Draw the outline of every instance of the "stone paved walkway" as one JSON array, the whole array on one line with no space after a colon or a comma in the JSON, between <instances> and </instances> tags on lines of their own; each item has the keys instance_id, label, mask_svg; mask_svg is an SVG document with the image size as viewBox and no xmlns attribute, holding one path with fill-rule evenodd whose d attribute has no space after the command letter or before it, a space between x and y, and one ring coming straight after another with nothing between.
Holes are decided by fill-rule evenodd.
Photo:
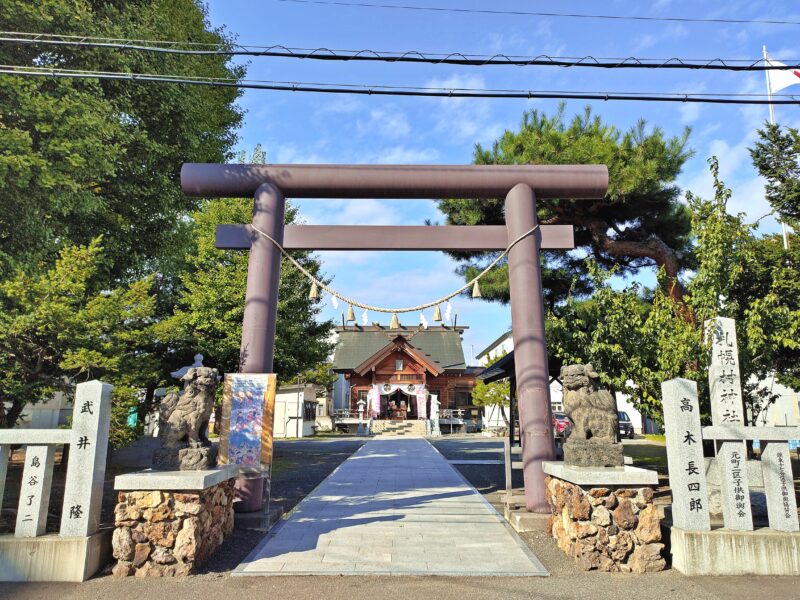
<instances>
[{"instance_id":1,"label":"stone paved walkway","mask_svg":"<svg viewBox=\"0 0 800 600\"><path fill-rule=\"evenodd\" d=\"M235 571L233 575L368 574L504 576L544 576L548 572L487 501L486 501L425 439L373 439L347 460L301 503L290 516L273 530Z\"/></svg>"}]
</instances>

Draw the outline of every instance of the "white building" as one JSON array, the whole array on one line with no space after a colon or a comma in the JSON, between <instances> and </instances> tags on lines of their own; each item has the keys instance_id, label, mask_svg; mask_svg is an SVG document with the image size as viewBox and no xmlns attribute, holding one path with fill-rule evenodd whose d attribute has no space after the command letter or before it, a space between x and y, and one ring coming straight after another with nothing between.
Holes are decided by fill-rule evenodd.
<instances>
[{"instance_id":1,"label":"white building","mask_svg":"<svg viewBox=\"0 0 800 600\"><path fill-rule=\"evenodd\" d=\"M309 437L314 435L319 406L318 395L325 395L325 390L322 386L311 384L281 386L276 393L273 434L274 438L294 438Z\"/></svg>"},{"instance_id":2,"label":"white building","mask_svg":"<svg viewBox=\"0 0 800 600\"><path fill-rule=\"evenodd\" d=\"M68 423L68 419L72 414L72 405L70 401L63 392L57 392L50 398L33 404L29 404L25 406L21 414L16 428L25 428L46 429L55 428Z\"/></svg>"},{"instance_id":3,"label":"white building","mask_svg":"<svg viewBox=\"0 0 800 600\"><path fill-rule=\"evenodd\" d=\"M513 343L512 332L509 330L494 341L474 358L482 364L503 356L511 352L514 347Z\"/></svg>"},{"instance_id":4,"label":"white building","mask_svg":"<svg viewBox=\"0 0 800 600\"><path fill-rule=\"evenodd\" d=\"M777 382L773 375L760 382L759 387L779 397L756 417L756 426L800 426L800 393Z\"/></svg>"}]
</instances>

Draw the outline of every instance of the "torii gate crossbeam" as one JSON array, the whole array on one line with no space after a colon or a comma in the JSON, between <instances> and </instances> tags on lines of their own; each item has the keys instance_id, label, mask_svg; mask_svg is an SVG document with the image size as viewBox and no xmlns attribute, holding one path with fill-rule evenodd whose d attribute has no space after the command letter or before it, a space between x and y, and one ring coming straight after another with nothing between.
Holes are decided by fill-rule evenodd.
<instances>
[{"instance_id":1,"label":"torii gate crossbeam","mask_svg":"<svg viewBox=\"0 0 800 600\"><path fill-rule=\"evenodd\" d=\"M189 195L207 197L254 197L253 225L289 249L404 250L500 250L536 226L536 198L599 199L607 193L608 170L602 165L233 165L185 163L181 173L182 189ZM516 377L523 455L526 507L531 512L550 512L545 496L542 462L554 458L541 277L540 248L573 248L572 226L543 226L510 249L508 260ZM294 197L336 198L505 198L506 226L446 227L284 226L284 194ZM280 262L280 251L266 238L244 225L219 225L217 231L217 248L250 249L242 338L240 370L246 373L272 373Z\"/></svg>"}]
</instances>

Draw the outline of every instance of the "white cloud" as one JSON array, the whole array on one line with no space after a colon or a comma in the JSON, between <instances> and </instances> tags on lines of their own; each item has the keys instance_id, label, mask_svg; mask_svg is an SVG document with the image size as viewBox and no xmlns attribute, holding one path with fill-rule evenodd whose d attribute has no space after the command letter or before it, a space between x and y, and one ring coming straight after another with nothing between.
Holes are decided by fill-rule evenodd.
<instances>
[{"instance_id":1,"label":"white cloud","mask_svg":"<svg viewBox=\"0 0 800 600\"><path fill-rule=\"evenodd\" d=\"M394 203L385 200L369 199L320 199L298 201L301 213L308 224L343 225L384 225L397 224L403 217L396 202Z\"/></svg>"},{"instance_id":2,"label":"white cloud","mask_svg":"<svg viewBox=\"0 0 800 600\"><path fill-rule=\"evenodd\" d=\"M645 34L637 36L634 41L634 51L639 52L643 50L649 49L663 42L669 42L674 46L675 41L688 37L689 33L688 28L683 25L674 23L666 26L660 33L652 34Z\"/></svg>"},{"instance_id":3,"label":"white cloud","mask_svg":"<svg viewBox=\"0 0 800 600\"><path fill-rule=\"evenodd\" d=\"M437 106L432 115L436 123L436 130L444 134L451 140L458 143L468 142L473 143L477 142L488 143L494 140L502 133L503 129L498 123L493 122L490 103L486 99L463 98L440 98L431 101ZM483 76L473 75L453 75L444 79L432 79L427 82L425 86L449 89L486 89L486 84Z\"/></svg>"},{"instance_id":4,"label":"white cloud","mask_svg":"<svg viewBox=\"0 0 800 600\"><path fill-rule=\"evenodd\" d=\"M333 95L333 97L326 100L319 109L316 109L315 116L323 116L331 114L350 114L362 110L364 105L362 101L356 97L344 94L342 95Z\"/></svg>"},{"instance_id":5,"label":"white cloud","mask_svg":"<svg viewBox=\"0 0 800 600\"><path fill-rule=\"evenodd\" d=\"M323 156L312 150L302 149L294 144L275 144L272 148L268 148L267 153L267 159L269 163L286 164L322 164L328 162Z\"/></svg>"},{"instance_id":6,"label":"white cloud","mask_svg":"<svg viewBox=\"0 0 800 600\"><path fill-rule=\"evenodd\" d=\"M436 149L430 148L409 148L401 145L386 148L370 153L364 162L380 164L421 164L430 163L438 159L439 153Z\"/></svg>"},{"instance_id":7,"label":"white cloud","mask_svg":"<svg viewBox=\"0 0 800 600\"><path fill-rule=\"evenodd\" d=\"M679 111L682 125L690 125L697 121L700 116L703 109L703 105L699 103L684 103L679 106ZM706 91L706 85L704 81L697 83L688 83L680 84L675 91L687 94L699 94Z\"/></svg>"},{"instance_id":8,"label":"white cloud","mask_svg":"<svg viewBox=\"0 0 800 600\"><path fill-rule=\"evenodd\" d=\"M329 271L339 267L360 266L373 265L380 257L380 253L375 251L317 251L316 253L322 261L324 270L328 276L334 275ZM335 288L335 279L333 284Z\"/></svg>"},{"instance_id":9,"label":"white cloud","mask_svg":"<svg viewBox=\"0 0 800 600\"><path fill-rule=\"evenodd\" d=\"M385 148L379 148L372 150L361 150L353 157L353 161L357 164L400 165L423 164L436 161L439 157L439 151L434 148L412 148L402 145L396 146L389 146Z\"/></svg>"},{"instance_id":10,"label":"white cloud","mask_svg":"<svg viewBox=\"0 0 800 600\"><path fill-rule=\"evenodd\" d=\"M375 134L390 138L399 138L407 136L411 131L411 127L407 115L403 112L396 109L390 106L384 109L371 109L368 119L359 119L357 122L357 127L360 134L365 135Z\"/></svg>"},{"instance_id":11,"label":"white cloud","mask_svg":"<svg viewBox=\"0 0 800 600\"><path fill-rule=\"evenodd\" d=\"M549 19L539 19L533 28L527 27L519 28L522 30L506 30L490 32L485 35L485 44L491 53L511 55L535 55L542 54L554 56L563 54L566 47L561 38L554 32L553 21Z\"/></svg>"}]
</instances>

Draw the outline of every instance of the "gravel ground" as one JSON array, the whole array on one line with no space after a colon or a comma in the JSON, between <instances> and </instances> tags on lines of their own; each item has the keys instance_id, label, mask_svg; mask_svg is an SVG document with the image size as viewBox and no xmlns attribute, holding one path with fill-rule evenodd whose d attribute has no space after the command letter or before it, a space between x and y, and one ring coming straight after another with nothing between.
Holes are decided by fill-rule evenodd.
<instances>
[{"instance_id":1,"label":"gravel ground","mask_svg":"<svg viewBox=\"0 0 800 600\"><path fill-rule=\"evenodd\" d=\"M564 599L595 600L629 598L751 600L765 595L771 600L798 599L798 578L759 577L719 577L689 578L672 571L646 575L591 573L580 571L555 545L545 532L543 518L541 530L521 535L551 574L548 578L392 577L230 577L229 572L263 536L259 533L239 530L227 541L201 574L184 579L140 580L133 578L122 580L103 575L83 584L0 584L0 598L18 600L47 598L72 599L114 599L159 598L205 600L241 594L298 599L325 598L329 600L407 600L411 598L446 600L481 599ZM354 438L277 442L273 490L275 500L288 510L364 442ZM482 460L499 458L500 440L475 436L460 436L435 441L434 445L448 459L471 459ZM504 487L502 465L457 465L458 470L491 501L497 501L497 491Z\"/></svg>"}]
</instances>

